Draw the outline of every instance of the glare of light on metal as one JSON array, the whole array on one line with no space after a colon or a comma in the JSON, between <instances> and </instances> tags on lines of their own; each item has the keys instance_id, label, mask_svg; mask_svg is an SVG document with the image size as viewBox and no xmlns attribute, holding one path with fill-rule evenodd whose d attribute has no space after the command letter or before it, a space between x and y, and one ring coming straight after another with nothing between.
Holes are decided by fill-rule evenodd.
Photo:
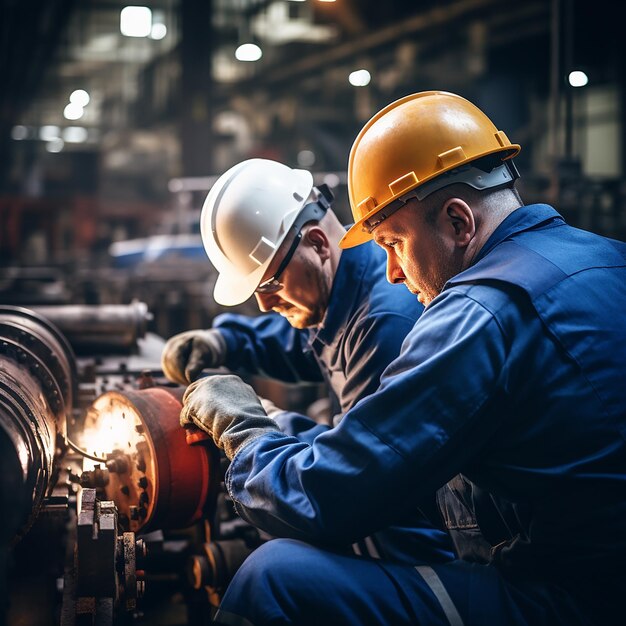
<instances>
[{"instance_id":1,"label":"glare of light on metal","mask_svg":"<svg viewBox=\"0 0 626 626\"><path fill-rule=\"evenodd\" d=\"M149 37L152 27L152 12L148 7L142 6L128 6L123 8L120 14L120 31L124 36L133 37Z\"/></svg>"},{"instance_id":2,"label":"glare of light on metal","mask_svg":"<svg viewBox=\"0 0 626 626\"><path fill-rule=\"evenodd\" d=\"M588 77L585 72L576 70L578 71L571 71L568 77L569 83L572 87L582 87L588 85Z\"/></svg>"},{"instance_id":3,"label":"glare of light on metal","mask_svg":"<svg viewBox=\"0 0 626 626\"><path fill-rule=\"evenodd\" d=\"M53 153L57 153L61 152L64 146L64 142L62 138L57 138L50 141L46 143L46 151Z\"/></svg>"},{"instance_id":4,"label":"glare of light on metal","mask_svg":"<svg viewBox=\"0 0 626 626\"><path fill-rule=\"evenodd\" d=\"M89 93L82 89L77 89L71 93L69 99L70 103L75 104L81 107L85 107L89 103L90 99Z\"/></svg>"},{"instance_id":5,"label":"glare of light on metal","mask_svg":"<svg viewBox=\"0 0 626 626\"><path fill-rule=\"evenodd\" d=\"M335 2L335 0L319 0L320 2L331 3Z\"/></svg>"},{"instance_id":6,"label":"glare of light on metal","mask_svg":"<svg viewBox=\"0 0 626 626\"><path fill-rule=\"evenodd\" d=\"M75 103L71 102L64 108L64 117L69 120L75 120L79 119L83 116L84 112L83 107Z\"/></svg>"},{"instance_id":7,"label":"glare of light on metal","mask_svg":"<svg viewBox=\"0 0 626 626\"><path fill-rule=\"evenodd\" d=\"M44 141L51 141L60 138L60 128L55 125L45 125L40 128L39 135L40 139Z\"/></svg>"},{"instance_id":8,"label":"glare of light on metal","mask_svg":"<svg viewBox=\"0 0 626 626\"><path fill-rule=\"evenodd\" d=\"M152 25L150 34L150 38L154 40L161 40L166 36L167 32L167 28L165 24L161 23L156 23Z\"/></svg>"},{"instance_id":9,"label":"glare of light on metal","mask_svg":"<svg viewBox=\"0 0 626 626\"><path fill-rule=\"evenodd\" d=\"M25 126L21 125L17 125L12 128L11 135L12 139L18 141L26 139L28 134L28 130Z\"/></svg>"},{"instance_id":10,"label":"glare of light on metal","mask_svg":"<svg viewBox=\"0 0 626 626\"><path fill-rule=\"evenodd\" d=\"M81 433L81 443L84 449L91 451L98 456L105 456L116 449L122 450L133 449L141 439L134 427L134 419L126 419L125 414L114 410L110 412L97 412L97 421Z\"/></svg>"},{"instance_id":11,"label":"glare of light on metal","mask_svg":"<svg viewBox=\"0 0 626 626\"><path fill-rule=\"evenodd\" d=\"M64 128L62 136L63 140L68 143L83 143L87 140L88 136L88 131L84 127L74 126Z\"/></svg>"},{"instance_id":12,"label":"glare of light on metal","mask_svg":"<svg viewBox=\"0 0 626 626\"><path fill-rule=\"evenodd\" d=\"M360 69L350 73L349 77L349 81L351 85L358 87L362 87L367 85L370 83L371 77L370 72L365 69Z\"/></svg>"},{"instance_id":13,"label":"glare of light on metal","mask_svg":"<svg viewBox=\"0 0 626 626\"><path fill-rule=\"evenodd\" d=\"M259 60L262 56L262 52L261 48L257 45L252 43L248 43L240 45L236 50L235 55L236 59L240 61L251 62Z\"/></svg>"}]
</instances>

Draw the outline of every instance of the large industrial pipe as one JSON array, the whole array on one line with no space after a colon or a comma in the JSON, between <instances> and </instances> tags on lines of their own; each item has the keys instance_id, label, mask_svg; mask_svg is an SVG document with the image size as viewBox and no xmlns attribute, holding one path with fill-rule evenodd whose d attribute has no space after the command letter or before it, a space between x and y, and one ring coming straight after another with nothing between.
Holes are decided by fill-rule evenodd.
<instances>
[{"instance_id":1,"label":"large industrial pipe","mask_svg":"<svg viewBox=\"0 0 626 626\"><path fill-rule=\"evenodd\" d=\"M0 306L0 532L3 544L23 535L31 525L52 482L56 459L62 450L66 432L66 417L71 411L77 382L75 363L72 351L65 338L49 321L32 311L18 307Z\"/></svg>"},{"instance_id":2,"label":"large industrial pipe","mask_svg":"<svg viewBox=\"0 0 626 626\"><path fill-rule=\"evenodd\" d=\"M51 321L66 337L75 350L82 353L89 352L106 351L106 353L128 351L137 346L137 340L145 336L148 322L153 318L144 302L134 301L128 305L75 305L41 306L33 307L33 310Z\"/></svg>"}]
</instances>

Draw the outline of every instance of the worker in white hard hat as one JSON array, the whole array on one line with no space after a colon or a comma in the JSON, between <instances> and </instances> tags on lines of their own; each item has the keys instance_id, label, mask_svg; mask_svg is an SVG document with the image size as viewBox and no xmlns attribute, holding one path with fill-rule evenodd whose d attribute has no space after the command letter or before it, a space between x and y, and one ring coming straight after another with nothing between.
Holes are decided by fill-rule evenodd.
<instances>
[{"instance_id":1,"label":"worker in white hard hat","mask_svg":"<svg viewBox=\"0 0 626 626\"><path fill-rule=\"evenodd\" d=\"M326 381L332 396L332 412L339 417L378 386L381 373L398 354L404 338L424 309L414 298L391 287L385 279L382 251L372 244L344 252L338 246L346 231L330 206L332 194L326 186L314 187L311 173L265 159L250 159L234 166L220 177L206 198L201 215L201 231L207 254L219 273L214 290L215 301L226 306L240 304L254 294L263 316L251 317L227 313L216 318L211 329L186 331L169 339L161 356L164 374L180 384L191 384L204 368L227 367L234 371L260 374L287 382ZM416 552L442 561L452 557L448 535L435 527L416 509L396 521L397 525L376 535L359 537L352 549L357 553L396 559L414 558ZM283 431L309 443L320 432L329 430L332 424L319 424L305 416L271 407L272 416ZM423 502L422 509L434 510L434 494Z\"/></svg>"},{"instance_id":2,"label":"worker in white hard hat","mask_svg":"<svg viewBox=\"0 0 626 626\"><path fill-rule=\"evenodd\" d=\"M457 94L430 91L412 94L388 105L368 122L355 140L348 164L348 186L354 223L341 242L343 247L377 244L385 251L388 280L418 297L427 307L406 338L399 356L383 373L380 388L353 406L337 426L305 445L280 432L264 412L251 388L235 375L204 379L187 390L181 420L203 428L231 459L225 482L240 517L278 537L253 552L239 569L224 595L216 620L223 624L269 625L364 624L450 626L620 626L626 623L623 599L626 574L626 244L569 226L555 209L545 204L524 205L514 186L517 173L509 161L521 150L478 107ZM453 534L459 558L443 563L418 560L411 564L356 558L334 548L340 542L381 528L434 488L445 524Z\"/></svg>"}]
</instances>

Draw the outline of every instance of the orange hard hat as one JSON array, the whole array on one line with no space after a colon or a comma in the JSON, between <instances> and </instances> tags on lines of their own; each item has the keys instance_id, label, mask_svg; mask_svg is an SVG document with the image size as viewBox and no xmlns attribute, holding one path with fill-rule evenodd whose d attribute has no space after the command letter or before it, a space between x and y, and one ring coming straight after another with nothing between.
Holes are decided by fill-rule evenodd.
<instances>
[{"instance_id":1,"label":"orange hard hat","mask_svg":"<svg viewBox=\"0 0 626 626\"><path fill-rule=\"evenodd\" d=\"M349 248L372 239L371 230L363 224L392 202L430 181L479 159L495 154L501 162L517 155L521 146L511 143L503 131L499 130L484 113L469 101L455 94L438 91L426 91L407 96L392 103L376 114L361 130L351 149L348 168L348 189L354 224L339 243L342 248ZM443 176L441 185L431 184L427 193L457 181L453 177ZM485 184L482 188L503 184L501 178ZM504 182L513 179L509 175Z\"/></svg>"}]
</instances>

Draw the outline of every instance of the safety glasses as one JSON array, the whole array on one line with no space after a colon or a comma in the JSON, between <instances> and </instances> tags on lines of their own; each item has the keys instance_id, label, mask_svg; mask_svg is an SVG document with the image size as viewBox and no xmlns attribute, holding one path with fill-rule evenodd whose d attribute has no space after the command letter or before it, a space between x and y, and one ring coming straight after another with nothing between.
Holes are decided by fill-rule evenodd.
<instances>
[{"instance_id":1,"label":"safety glasses","mask_svg":"<svg viewBox=\"0 0 626 626\"><path fill-rule=\"evenodd\" d=\"M294 240L290 246L287 253L277 269L276 273L271 277L259 284L259 285L255 291L257 293L266 295L275 293L281 290L284 286L279 279L291 260L302 237L302 232L298 231Z\"/></svg>"},{"instance_id":2,"label":"safety glasses","mask_svg":"<svg viewBox=\"0 0 626 626\"><path fill-rule=\"evenodd\" d=\"M255 292L261 294L273 294L283 289L284 285L279 279L291 260L302 238L302 233L301 231L305 224L311 221L320 221L324 216L329 208L334 196L326 184L322 184L313 188L309 197L291 227L296 233L295 237L282 261L273 276L260 283Z\"/></svg>"}]
</instances>

